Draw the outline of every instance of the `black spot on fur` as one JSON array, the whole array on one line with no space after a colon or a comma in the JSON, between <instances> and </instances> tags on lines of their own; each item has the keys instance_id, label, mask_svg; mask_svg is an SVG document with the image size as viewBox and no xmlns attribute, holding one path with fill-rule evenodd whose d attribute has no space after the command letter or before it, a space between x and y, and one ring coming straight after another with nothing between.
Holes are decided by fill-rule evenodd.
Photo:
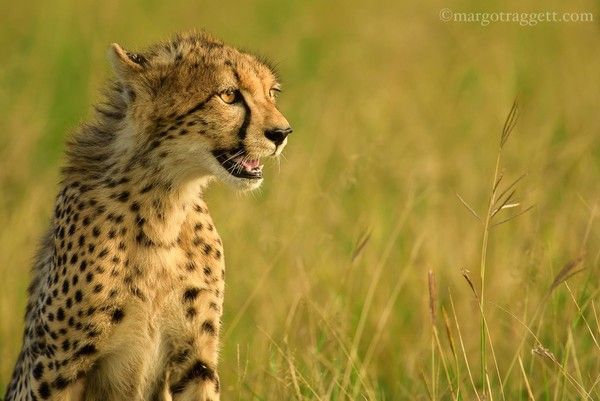
<instances>
[{"instance_id":1,"label":"black spot on fur","mask_svg":"<svg viewBox=\"0 0 600 401\"><path fill-rule=\"evenodd\" d=\"M186 314L186 318L190 320L192 320L197 314L197 312L195 308L191 307L187 309Z\"/></svg>"},{"instance_id":2,"label":"black spot on fur","mask_svg":"<svg viewBox=\"0 0 600 401\"><path fill-rule=\"evenodd\" d=\"M50 387L47 382L42 382L38 390L38 392L41 398L43 399L47 399L49 398L51 394Z\"/></svg>"},{"instance_id":3,"label":"black spot on fur","mask_svg":"<svg viewBox=\"0 0 600 401\"><path fill-rule=\"evenodd\" d=\"M96 353L97 351L95 345L91 344L87 344L85 345L84 345L75 352L74 357L77 358L86 355L91 355Z\"/></svg>"},{"instance_id":4,"label":"black spot on fur","mask_svg":"<svg viewBox=\"0 0 600 401\"><path fill-rule=\"evenodd\" d=\"M137 215L135 219L136 224L138 227L142 227L145 224L146 220L146 219L139 215Z\"/></svg>"},{"instance_id":5,"label":"black spot on fur","mask_svg":"<svg viewBox=\"0 0 600 401\"><path fill-rule=\"evenodd\" d=\"M201 290L196 287L187 288L183 295L183 301L185 302L189 302L194 301L197 297Z\"/></svg>"},{"instance_id":6,"label":"black spot on fur","mask_svg":"<svg viewBox=\"0 0 600 401\"><path fill-rule=\"evenodd\" d=\"M140 192L140 194L143 194L148 192L154 188L153 184L148 184L150 185L146 185Z\"/></svg>"},{"instance_id":7,"label":"black spot on fur","mask_svg":"<svg viewBox=\"0 0 600 401\"><path fill-rule=\"evenodd\" d=\"M44 366L42 362L38 362L35 366L32 372L33 373L33 377L37 380L41 379L42 376L44 372Z\"/></svg>"},{"instance_id":8,"label":"black spot on fur","mask_svg":"<svg viewBox=\"0 0 600 401\"><path fill-rule=\"evenodd\" d=\"M154 242L142 231L141 230L135 238L137 243L141 245L146 247L150 247L155 246Z\"/></svg>"},{"instance_id":9,"label":"black spot on fur","mask_svg":"<svg viewBox=\"0 0 600 401\"><path fill-rule=\"evenodd\" d=\"M116 198L118 200L121 202L127 202L129 199L130 194L128 191L124 191L120 193L119 193Z\"/></svg>"},{"instance_id":10,"label":"black spot on fur","mask_svg":"<svg viewBox=\"0 0 600 401\"><path fill-rule=\"evenodd\" d=\"M133 295L143 301L146 301L146 297L141 290L137 287L133 287L129 289Z\"/></svg>"},{"instance_id":11,"label":"black spot on fur","mask_svg":"<svg viewBox=\"0 0 600 401\"><path fill-rule=\"evenodd\" d=\"M119 309L115 309L112 314L111 320L113 323L117 323L121 322L125 315L124 311L122 309L118 308Z\"/></svg>"},{"instance_id":12,"label":"black spot on fur","mask_svg":"<svg viewBox=\"0 0 600 401\"><path fill-rule=\"evenodd\" d=\"M216 334L216 330L214 325L212 321L207 320L202 323L202 331L212 336L213 336Z\"/></svg>"},{"instance_id":13,"label":"black spot on fur","mask_svg":"<svg viewBox=\"0 0 600 401\"><path fill-rule=\"evenodd\" d=\"M63 377L59 375L54 381L53 383L52 383L54 387L60 390L66 388L69 384L70 383L69 380L68 380Z\"/></svg>"}]
</instances>

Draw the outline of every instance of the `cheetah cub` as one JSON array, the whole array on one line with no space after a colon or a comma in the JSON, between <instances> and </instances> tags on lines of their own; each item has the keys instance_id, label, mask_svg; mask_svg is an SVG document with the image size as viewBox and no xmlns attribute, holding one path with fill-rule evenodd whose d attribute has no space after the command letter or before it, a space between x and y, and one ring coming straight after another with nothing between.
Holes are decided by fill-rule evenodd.
<instances>
[{"instance_id":1,"label":"cheetah cub","mask_svg":"<svg viewBox=\"0 0 600 401\"><path fill-rule=\"evenodd\" d=\"M261 59L226 45L206 34L188 33L152 47L142 53L130 53L114 43L109 51L116 78L107 91L106 102L97 106L95 121L80 126L66 148L67 159L50 229L44 239L36 258L25 318L24 343L5 397L7 401L64 400L112 401L147 400L219 400L220 385L216 369L224 286L224 260L222 244L203 199L204 188L215 178L243 191L258 188L263 181L261 158L280 155L292 128L277 108L276 97L281 88L272 69Z\"/></svg>"}]
</instances>

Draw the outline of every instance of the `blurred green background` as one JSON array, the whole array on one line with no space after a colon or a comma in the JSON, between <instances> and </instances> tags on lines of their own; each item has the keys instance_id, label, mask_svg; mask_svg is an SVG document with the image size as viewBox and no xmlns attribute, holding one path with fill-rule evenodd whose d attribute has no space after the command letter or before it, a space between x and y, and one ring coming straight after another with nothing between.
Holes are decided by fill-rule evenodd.
<instances>
[{"instance_id":1,"label":"blurred green background","mask_svg":"<svg viewBox=\"0 0 600 401\"><path fill-rule=\"evenodd\" d=\"M227 42L262 53L277 61L285 88L279 105L295 128L280 167L269 165L261 192L240 196L218 184L208 194L209 207L225 243L228 273L220 370L225 400L376 400L477 399L486 391L488 400L567 400L600 399L599 293L600 235L598 216L600 208L600 2L596 1L489 1L297 1L265 0L226 2L178 0L116 1L33 0L23 3L0 1L0 321L0 393L4 393L20 344L29 268L36 243L48 223L57 186L65 136L90 114L103 82L111 75L105 55L111 41L135 50L189 28L204 28ZM503 122L517 94L521 105L520 119L503 153L503 186L526 172L514 198L523 205L503 212L499 221L534 205L531 211L492 230L488 246L485 300L492 354L488 343L488 385L480 375L479 314L478 304L461 271L466 268L477 292L483 227L458 200L457 193L481 215L485 214ZM439 21L443 7L459 12L512 11L592 12L593 23L545 23L524 27L514 23L477 24ZM560 280L560 268L582 256L574 269L585 268L566 283ZM429 305L428 270L436 278L434 333ZM558 274L560 283L548 292Z\"/></svg>"}]
</instances>

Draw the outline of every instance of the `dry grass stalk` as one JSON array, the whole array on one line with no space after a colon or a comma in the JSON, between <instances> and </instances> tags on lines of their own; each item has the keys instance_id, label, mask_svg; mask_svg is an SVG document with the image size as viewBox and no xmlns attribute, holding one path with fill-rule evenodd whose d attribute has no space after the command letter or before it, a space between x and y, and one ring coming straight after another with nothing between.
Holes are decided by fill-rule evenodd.
<instances>
[{"instance_id":1,"label":"dry grass stalk","mask_svg":"<svg viewBox=\"0 0 600 401\"><path fill-rule=\"evenodd\" d=\"M482 223L482 220L472 206L467 203L457 192L456 195L457 197L461 202L474 217L481 223Z\"/></svg>"},{"instance_id":2,"label":"dry grass stalk","mask_svg":"<svg viewBox=\"0 0 600 401\"><path fill-rule=\"evenodd\" d=\"M371 237L371 230L367 229L360 235L354 248L351 258L351 262L354 263L362 253L365 248Z\"/></svg>"},{"instance_id":3,"label":"dry grass stalk","mask_svg":"<svg viewBox=\"0 0 600 401\"><path fill-rule=\"evenodd\" d=\"M519 112L518 103L517 97L513 102L509 113L506 119L504 124L500 141L500 148L502 149L510 136L517 122L518 118L518 110Z\"/></svg>"},{"instance_id":4,"label":"dry grass stalk","mask_svg":"<svg viewBox=\"0 0 600 401\"><path fill-rule=\"evenodd\" d=\"M360 368L359 377L354 387L353 396L354 400L358 395L358 390L363 378L367 373L367 371L374 357L376 349L385 331L386 325L394 310L394 306L408 276L410 269L402 269L401 274L399 274L396 283L379 319L377 323L376 329L373 335L364 357L363 362ZM416 241L414 245L407 265L412 267L424 241L424 236L420 236Z\"/></svg>"},{"instance_id":5,"label":"dry grass stalk","mask_svg":"<svg viewBox=\"0 0 600 401\"><path fill-rule=\"evenodd\" d=\"M454 359L454 366L456 378L456 396L459 400L461 391L460 384L461 384L459 363L458 356L456 348L455 343L450 325L450 321L445 308L441 307L444 324L446 336Z\"/></svg>"},{"instance_id":6,"label":"dry grass stalk","mask_svg":"<svg viewBox=\"0 0 600 401\"><path fill-rule=\"evenodd\" d=\"M443 317L446 334L451 350L452 353L454 357L457 357L457 354L453 336L451 331L449 319L446 310L442 306L442 315Z\"/></svg>"},{"instance_id":7,"label":"dry grass stalk","mask_svg":"<svg viewBox=\"0 0 600 401\"><path fill-rule=\"evenodd\" d=\"M493 222L494 218L502 211L520 206L520 202L513 200L516 193L516 185L524 176L519 177L502 190L499 189L504 176L501 170L502 151L515 127L518 117L518 102L516 98L505 120L500 139L489 198L484 220L481 246L480 273L480 296L477 298L477 293L468 272L463 271L463 275L478 301L480 312L480 357L482 389L485 398L487 390L490 386L487 370L487 341L492 345L492 341L487 327L485 315L485 301L487 254L490 231L492 227L507 222L528 211L531 207L498 223ZM462 203L478 218L480 217L465 200L458 196ZM496 359L494 354L494 361L501 387L503 387ZM505 392L502 390L503 398Z\"/></svg>"},{"instance_id":8,"label":"dry grass stalk","mask_svg":"<svg viewBox=\"0 0 600 401\"><path fill-rule=\"evenodd\" d=\"M520 354L518 357L518 361L521 372L523 377L527 392L529 400L531 401L535 401L535 398L525 371L521 357L520 358Z\"/></svg>"},{"instance_id":9,"label":"dry grass stalk","mask_svg":"<svg viewBox=\"0 0 600 401\"><path fill-rule=\"evenodd\" d=\"M561 373L567 380L578 392L582 399L587 400L589 399L589 395L580 383L567 371L565 367L555 356L549 349L542 346L541 344L537 344L532 350L532 354L541 357L542 359L551 363L551 365L558 367Z\"/></svg>"},{"instance_id":10,"label":"dry grass stalk","mask_svg":"<svg viewBox=\"0 0 600 401\"><path fill-rule=\"evenodd\" d=\"M438 302L437 295L437 291L435 275L434 271L430 269L428 272L429 309L432 326L432 346L431 350L432 366L432 385L433 391L432 391L434 398L437 398L436 374L435 355L435 349L438 351L444 372L449 388L453 400L457 400L457 398L450 375L450 373L440 341L436 323L437 317L437 306Z\"/></svg>"},{"instance_id":11,"label":"dry grass stalk","mask_svg":"<svg viewBox=\"0 0 600 401\"><path fill-rule=\"evenodd\" d=\"M596 336L583 312L583 311L576 299L569 285L565 281L565 285L569 293L571 298L575 305L578 311L580 317L583 321L597 349L600 350L600 345L597 340ZM580 269L579 271L580 271L584 269Z\"/></svg>"},{"instance_id":12,"label":"dry grass stalk","mask_svg":"<svg viewBox=\"0 0 600 401\"><path fill-rule=\"evenodd\" d=\"M466 269L462 268L461 271L463 277L466 281L473 293L477 301L478 302L479 302L479 298L473 282L470 277L470 271Z\"/></svg>"},{"instance_id":13,"label":"dry grass stalk","mask_svg":"<svg viewBox=\"0 0 600 401\"><path fill-rule=\"evenodd\" d=\"M434 326L436 321L437 299L437 290L436 286L435 273L430 269L428 272L428 281L429 303L429 308L431 321Z\"/></svg>"},{"instance_id":14,"label":"dry grass stalk","mask_svg":"<svg viewBox=\"0 0 600 401\"><path fill-rule=\"evenodd\" d=\"M476 387L471 370L466 351L462 334L460 329L460 325L458 320L454 303L452 295L450 293L450 300L454 321L457 330L460 346L461 344L461 350L467 370L468 375L473 391L478 401L483 401L479 394Z\"/></svg>"},{"instance_id":15,"label":"dry grass stalk","mask_svg":"<svg viewBox=\"0 0 600 401\"><path fill-rule=\"evenodd\" d=\"M350 356L346 364L342 382L342 386L345 390L349 385L353 365L358 356L358 349L371 308L376 289L380 282L381 276L404 224L405 223L412 208L412 199L409 199L404 209L397 219L395 225L380 259L379 260L370 283L354 336L350 350Z\"/></svg>"},{"instance_id":16,"label":"dry grass stalk","mask_svg":"<svg viewBox=\"0 0 600 401\"><path fill-rule=\"evenodd\" d=\"M582 255L566 263L563 267L557 274L554 279L548 291L550 293L561 284L566 281L573 276L583 271L585 268L577 269L582 263L584 259L584 255Z\"/></svg>"}]
</instances>

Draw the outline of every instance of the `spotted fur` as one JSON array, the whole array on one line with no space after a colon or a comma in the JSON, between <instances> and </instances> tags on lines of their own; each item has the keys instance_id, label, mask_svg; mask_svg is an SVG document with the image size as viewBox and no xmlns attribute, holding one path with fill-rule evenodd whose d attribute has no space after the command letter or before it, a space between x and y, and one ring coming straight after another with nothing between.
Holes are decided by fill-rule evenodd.
<instances>
[{"instance_id":1,"label":"spotted fur","mask_svg":"<svg viewBox=\"0 0 600 401\"><path fill-rule=\"evenodd\" d=\"M278 155L286 144L290 126L277 109L274 95L280 88L272 68L253 55L239 51L203 33L188 33L139 53L127 52L114 43L109 53L117 77L106 90L106 101L96 107L96 120L80 127L67 145L67 159L50 229L42 242L36 258L25 317L24 343L5 397L6 401L67 400L109 401L114 400L219 400L220 386L216 365L224 287L224 257L222 244L202 195L207 184L215 177L242 191L259 187L263 178L257 161L263 157Z\"/></svg>"}]
</instances>

